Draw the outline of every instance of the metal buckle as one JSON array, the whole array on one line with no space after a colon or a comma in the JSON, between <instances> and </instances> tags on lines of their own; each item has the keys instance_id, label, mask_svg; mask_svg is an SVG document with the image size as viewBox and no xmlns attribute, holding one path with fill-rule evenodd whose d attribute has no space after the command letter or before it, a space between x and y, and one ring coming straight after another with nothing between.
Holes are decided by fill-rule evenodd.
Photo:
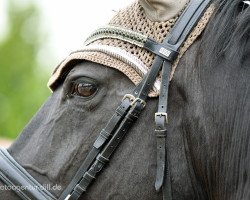
<instances>
[{"instance_id":1,"label":"metal buckle","mask_svg":"<svg viewBox=\"0 0 250 200\"><path fill-rule=\"evenodd\" d=\"M249 7L250 5L250 1L245 0L244 2L243 0L243 3L248 5Z\"/></svg>"},{"instance_id":2,"label":"metal buckle","mask_svg":"<svg viewBox=\"0 0 250 200\"><path fill-rule=\"evenodd\" d=\"M131 106L135 105L136 102L140 102L143 106L144 108L146 106L146 102L143 100L139 98L135 98L134 96L130 94L126 94L123 98L122 101L126 99L127 97L131 102L130 106L131 104Z\"/></svg>"},{"instance_id":3,"label":"metal buckle","mask_svg":"<svg viewBox=\"0 0 250 200\"><path fill-rule=\"evenodd\" d=\"M134 96L130 94L126 94L123 98L122 101L126 99L127 97L132 103L135 99L135 97Z\"/></svg>"},{"instance_id":4,"label":"metal buckle","mask_svg":"<svg viewBox=\"0 0 250 200\"><path fill-rule=\"evenodd\" d=\"M69 200L69 199L71 196L71 194L70 194L63 200Z\"/></svg>"},{"instance_id":5,"label":"metal buckle","mask_svg":"<svg viewBox=\"0 0 250 200\"><path fill-rule=\"evenodd\" d=\"M168 117L167 113L160 112L156 112L158 113L155 113L155 120L158 116L159 117L165 116L166 121L168 124Z\"/></svg>"},{"instance_id":6,"label":"metal buckle","mask_svg":"<svg viewBox=\"0 0 250 200\"><path fill-rule=\"evenodd\" d=\"M144 108L146 106L146 102L143 100L139 98L135 98L131 104L131 106L135 105L137 103L135 102L140 102L143 106Z\"/></svg>"}]
</instances>

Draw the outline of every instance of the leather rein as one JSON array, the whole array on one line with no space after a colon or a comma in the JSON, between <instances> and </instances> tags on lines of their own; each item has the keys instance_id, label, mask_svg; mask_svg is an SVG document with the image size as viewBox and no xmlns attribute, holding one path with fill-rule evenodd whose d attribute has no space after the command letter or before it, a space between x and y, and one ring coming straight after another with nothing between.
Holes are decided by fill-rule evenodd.
<instances>
[{"instance_id":1,"label":"leather rein","mask_svg":"<svg viewBox=\"0 0 250 200\"><path fill-rule=\"evenodd\" d=\"M135 87L134 91L124 96L120 104L116 109L113 115L106 125L101 131L84 161L69 184L58 199L43 187L21 166L14 160L7 150L0 149L0 178L7 186L28 186L38 188L35 190L30 189L22 190L15 190L16 194L23 200L76 200L87 191L88 187L96 178L107 163L126 134L139 117L146 104L147 97L154 84L156 78L162 69L162 77L159 96L158 109L155 115L155 122L156 126L155 133L157 145L157 163L155 189L158 191L162 190L164 200L172 200L170 174L168 167L168 161L166 151L166 142L168 118L167 113L169 78L171 70L172 64L178 55L178 51L212 0L191 0L181 15L170 33L162 43L158 43L146 37L139 34L132 37L129 31L119 31L117 27L117 35L115 36L106 31L103 37L118 38L127 41L132 39L139 38L137 45L139 45L156 55L150 71L146 74L141 82ZM103 33L100 31L93 35L97 38ZM127 33L119 37L120 32ZM89 40L94 41L93 37Z\"/></svg>"}]
</instances>

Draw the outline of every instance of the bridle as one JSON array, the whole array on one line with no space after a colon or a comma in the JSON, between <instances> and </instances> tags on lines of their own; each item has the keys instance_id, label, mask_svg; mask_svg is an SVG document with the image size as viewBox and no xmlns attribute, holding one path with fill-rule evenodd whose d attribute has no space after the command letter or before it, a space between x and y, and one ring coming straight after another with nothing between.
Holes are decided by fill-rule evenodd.
<instances>
[{"instance_id":1,"label":"bridle","mask_svg":"<svg viewBox=\"0 0 250 200\"><path fill-rule=\"evenodd\" d=\"M108 29L96 31L86 42L94 41L97 38L116 38L139 45L156 55L155 59L149 72L145 75L143 79L135 88L133 92L124 96L120 104L116 109L113 115L106 125L101 131L84 161L67 187L58 199L39 183L22 167L14 160L7 150L0 149L0 178L7 186L25 186L36 187L38 190L15 190L18 196L25 200L35 199L44 200L77 200L82 194L86 192L88 187L104 167L126 134L139 117L146 104L147 97L154 84L156 78L162 69L160 92L158 106L158 110L155 114L155 122L156 126L155 133L157 145L157 163L155 187L158 192L162 189L163 194L163 198L168 200L172 199L171 189L170 172L168 168L168 161L166 153L166 146L167 126L168 122L167 111L169 79L172 64L178 55L178 51L210 3L211 0L191 0L181 15L170 33L162 43L158 43L138 33L134 33L127 30L123 30L118 27L111 27L112 31Z\"/></svg>"}]
</instances>

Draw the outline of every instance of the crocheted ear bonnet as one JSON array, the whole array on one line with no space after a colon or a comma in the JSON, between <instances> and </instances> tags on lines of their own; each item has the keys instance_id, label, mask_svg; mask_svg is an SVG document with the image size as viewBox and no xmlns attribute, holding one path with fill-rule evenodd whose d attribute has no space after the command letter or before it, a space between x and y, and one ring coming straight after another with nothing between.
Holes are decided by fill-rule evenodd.
<instances>
[{"instance_id":1,"label":"crocheted ear bonnet","mask_svg":"<svg viewBox=\"0 0 250 200\"><path fill-rule=\"evenodd\" d=\"M126 75L133 83L137 85L150 68L153 62L155 55L143 48L141 44L147 37L161 43L165 38L177 20L181 12L174 17L164 22L152 22L147 18L143 8L138 1L137 1L124 9L119 11L109 23L108 25L100 28L91 35L86 41L82 49L79 50L72 53L56 67L48 83L48 85L52 91L56 88L58 84L62 82L68 72L74 67L76 63L86 60L94 62L117 69ZM174 62L170 79L171 80L180 59L188 48L203 31L213 11L213 6L210 6L205 13L189 36L180 50L179 55L175 62ZM155 82L154 87L149 96L154 97L158 96L160 85L160 77Z\"/></svg>"}]
</instances>

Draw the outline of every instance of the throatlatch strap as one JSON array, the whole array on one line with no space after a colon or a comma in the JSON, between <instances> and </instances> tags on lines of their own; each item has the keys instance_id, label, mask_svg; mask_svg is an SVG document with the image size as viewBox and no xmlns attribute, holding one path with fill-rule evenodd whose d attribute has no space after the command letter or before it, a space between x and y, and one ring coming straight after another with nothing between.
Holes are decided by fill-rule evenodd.
<instances>
[{"instance_id":1,"label":"throatlatch strap","mask_svg":"<svg viewBox=\"0 0 250 200\"><path fill-rule=\"evenodd\" d=\"M166 173L166 177L164 182L163 185L162 194L163 192L163 200L172 200L172 189L171 180L169 168L168 159L167 162L168 166L167 164L165 171L166 169L165 175Z\"/></svg>"},{"instance_id":2,"label":"throatlatch strap","mask_svg":"<svg viewBox=\"0 0 250 200\"><path fill-rule=\"evenodd\" d=\"M167 110L168 95L169 79L171 66L169 62L165 62L163 67L163 71L161 87L159 98L158 111L155 115L155 119L156 127L155 131L157 144L157 161L156 178L155 187L158 192L162 186L164 186L163 191L163 200L172 200L171 182L169 164L166 153L166 148L167 126L168 121ZM211 0L203 0L198 1L192 0L182 14L176 23L170 35L166 39L170 46L178 46L183 43L194 27L198 21L204 11L207 7ZM164 177L166 173L166 180Z\"/></svg>"},{"instance_id":3,"label":"throatlatch strap","mask_svg":"<svg viewBox=\"0 0 250 200\"><path fill-rule=\"evenodd\" d=\"M155 187L156 191L159 191L162 187L165 176L166 155L166 146L167 126L168 121L167 114L168 90L169 86L169 78L171 70L171 63L169 62L164 62L162 72L162 76L161 87L159 96L158 111L155 115L155 121L156 127L155 131L157 147L157 163L156 176Z\"/></svg>"}]
</instances>

